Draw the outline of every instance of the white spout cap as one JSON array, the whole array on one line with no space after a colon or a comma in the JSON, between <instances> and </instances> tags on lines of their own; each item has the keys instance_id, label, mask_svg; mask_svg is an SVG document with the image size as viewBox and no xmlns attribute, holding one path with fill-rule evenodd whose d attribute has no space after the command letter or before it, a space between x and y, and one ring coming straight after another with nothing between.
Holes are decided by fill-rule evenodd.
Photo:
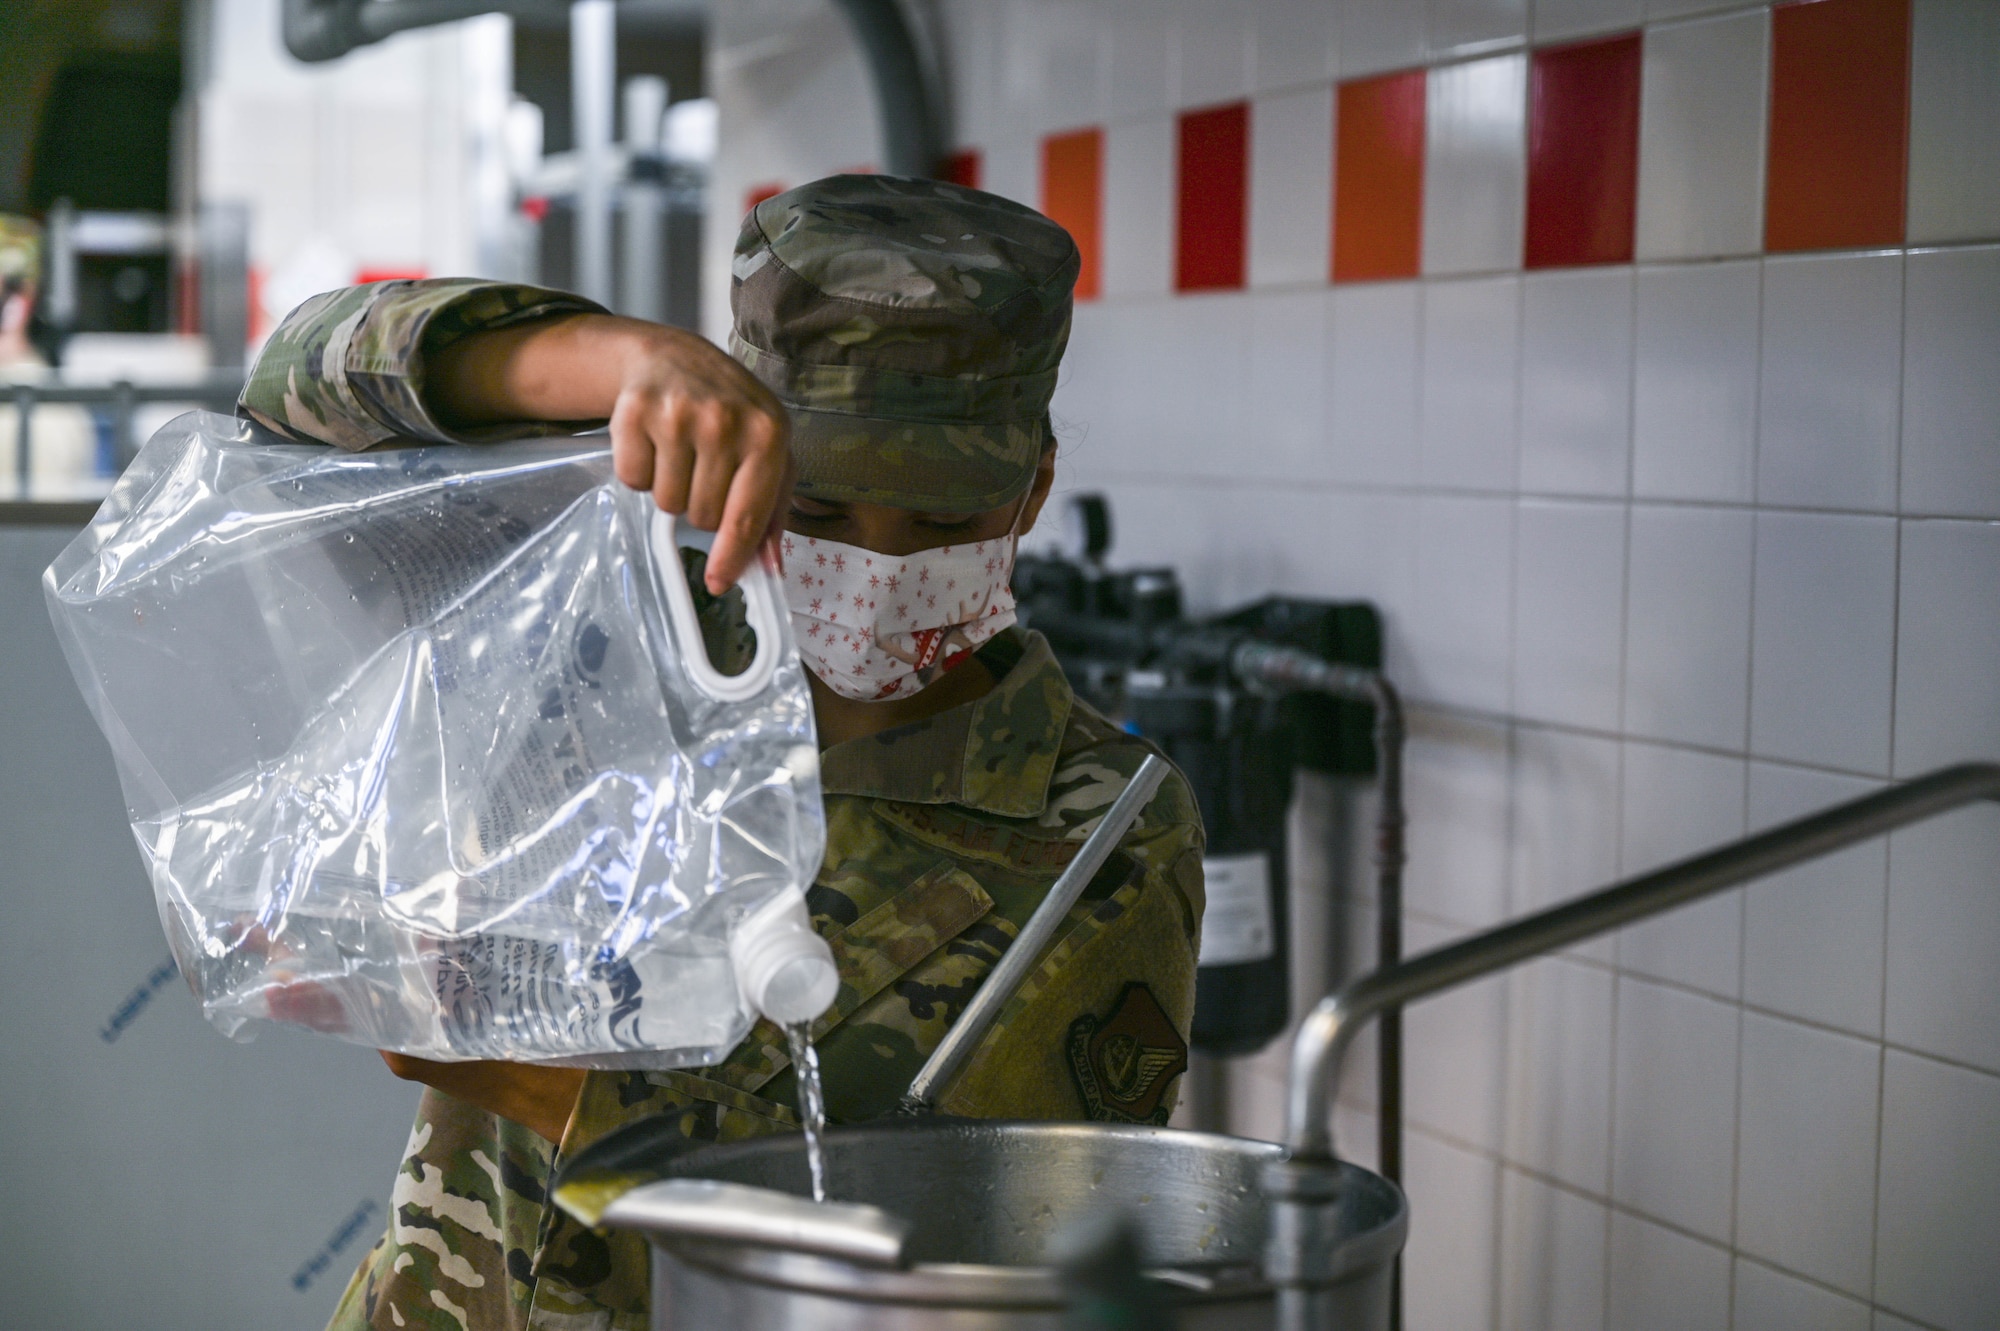
<instances>
[{"instance_id":1,"label":"white spout cap","mask_svg":"<svg viewBox=\"0 0 2000 1331\"><path fill-rule=\"evenodd\" d=\"M833 1004L840 982L830 947L812 929L805 897L797 888L788 888L742 921L730 943L730 955L741 994L752 1008L781 1027L813 1021Z\"/></svg>"}]
</instances>

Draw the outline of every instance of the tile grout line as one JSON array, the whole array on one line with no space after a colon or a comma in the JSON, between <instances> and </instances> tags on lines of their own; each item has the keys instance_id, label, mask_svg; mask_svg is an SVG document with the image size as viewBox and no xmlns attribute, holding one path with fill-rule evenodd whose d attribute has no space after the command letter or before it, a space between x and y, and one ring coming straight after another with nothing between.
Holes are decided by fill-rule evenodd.
<instances>
[{"instance_id":1,"label":"tile grout line","mask_svg":"<svg viewBox=\"0 0 2000 1331\"><path fill-rule=\"evenodd\" d=\"M1737 890L1738 942L1737 990L1734 1005L1736 1041L1733 1093L1731 1180L1729 1196L1729 1245L1731 1260L1728 1267L1726 1325L1735 1330L1740 1211L1744 1065L1747 995L1747 918L1748 884ZM1753 503L1759 498L1763 408L1765 385L1764 349L1766 336L1765 259L1757 264L1757 335L1753 359L1756 390L1750 424L1749 488ZM1743 746L1747 756L1753 744L1756 665L1756 603L1757 523L1753 517L1750 602L1750 625ZM1741 814L1746 835L1750 826L1750 775L1746 756Z\"/></svg>"}]
</instances>

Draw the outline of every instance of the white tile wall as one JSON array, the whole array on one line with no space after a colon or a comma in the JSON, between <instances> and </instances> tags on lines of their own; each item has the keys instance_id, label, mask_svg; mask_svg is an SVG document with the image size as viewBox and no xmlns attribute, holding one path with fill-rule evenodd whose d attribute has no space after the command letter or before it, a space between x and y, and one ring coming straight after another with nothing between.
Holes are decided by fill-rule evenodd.
<instances>
[{"instance_id":1,"label":"white tile wall","mask_svg":"<svg viewBox=\"0 0 2000 1331\"><path fill-rule=\"evenodd\" d=\"M1329 440L1340 476L1367 484L1408 484L1416 477L1416 422L1419 364L1419 317L1421 289L1416 283L1383 283L1333 289L1332 303L1331 370L1327 375Z\"/></svg>"},{"instance_id":2,"label":"white tile wall","mask_svg":"<svg viewBox=\"0 0 2000 1331\"><path fill-rule=\"evenodd\" d=\"M1425 274L1447 274L1512 269L1520 267L1525 193L1526 56L1506 55L1433 68L1427 80L1422 257Z\"/></svg>"},{"instance_id":3,"label":"white tile wall","mask_svg":"<svg viewBox=\"0 0 2000 1331\"><path fill-rule=\"evenodd\" d=\"M1498 1327L1503 1331L1597 1331L1603 1323L1608 1214L1603 1203L1547 1184L1514 1170L1504 1170L1501 1181L1501 1241Z\"/></svg>"},{"instance_id":4,"label":"white tile wall","mask_svg":"<svg viewBox=\"0 0 2000 1331\"><path fill-rule=\"evenodd\" d=\"M1615 729L1619 720L1627 514L1626 505L1564 501L1524 501L1517 510L1514 628L1514 687L1512 711L1519 717L1600 730Z\"/></svg>"},{"instance_id":5,"label":"white tile wall","mask_svg":"<svg viewBox=\"0 0 2000 1331\"><path fill-rule=\"evenodd\" d=\"M1407 616L1406 638L1418 673L1409 683L1415 698L1491 712L1505 712L1509 693L1511 611L1510 600L1514 506L1506 500L1433 494L1418 501L1417 600Z\"/></svg>"},{"instance_id":6,"label":"white tile wall","mask_svg":"<svg viewBox=\"0 0 2000 1331\"><path fill-rule=\"evenodd\" d=\"M1441 1328L1491 1325L1497 1248L1495 1230L1499 1168L1492 1159L1437 1140L1427 1134L1412 1134L1406 1141L1406 1179L1412 1214L1425 1213L1429 1223L1412 1231L1402 1264L1408 1326Z\"/></svg>"},{"instance_id":7,"label":"white tile wall","mask_svg":"<svg viewBox=\"0 0 2000 1331\"><path fill-rule=\"evenodd\" d=\"M943 0L966 121L994 187L1033 201L1041 130L1052 115L1107 127L1104 298L1079 310L1057 411L1061 486L1106 488L1118 518L1114 562L1177 564L1199 609L1273 592L1374 599L1385 612L1389 668L1411 698L1409 932L1413 948L1548 906L1645 867L1947 763L2000 756L2000 180L1992 55L2000 24L1983 0L1915 0L1909 249L1760 257L1770 11L1739 0L1537 0L1527 7L1537 43L1645 24L1637 263L1519 274L1523 8L1512 0L1251 0L1247 5L1050 0L1043 29L1002 40L1025 8ZM1986 809L1859 847L1410 1013L1411 1331L1584 1327L1947 1331L2000 1324L2000 878L2000 812ZM1424 279L1328 287L1332 78L1409 68L1448 50L1433 87ZM1248 292L1171 295L1175 110L1244 94L1253 98ZM782 114L817 108L831 168L851 163L874 113L852 64L834 60ZM1344 1152L1373 1159L1372 1045L1363 1036L1338 1118ZM1268 1061L1247 1083L1236 1124L1269 1132L1278 1073ZM731 157L718 179L805 178L795 125L782 172Z\"/></svg>"},{"instance_id":8,"label":"white tile wall","mask_svg":"<svg viewBox=\"0 0 2000 1331\"><path fill-rule=\"evenodd\" d=\"M1534 37L1539 43L1638 26L1641 15L1641 0L1536 0L1533 13Z\"/></svg>"},{"instance_id":9,"label":"white tile wall","mask_svg":"<svg viewBox=\"0 0 2000 1331\"><path fill-rule=\"evenodd\" d=\"M1250 88L1251 28L1249 7L1241 0L1188 0L1175 6L1177 32L1178 104L1186 108L1236 100Z\"/></svg>"},{"instance_id":10,"label":"white tile wall","mask_svg":"<svg viewBox=\"0 0 2000 1331\"><path fill-rule=\"evenodd\" d=\"M1421 754L1425 760L1412 762L1408 783L1410 854L1404 889L1406 907L1440 924L1480 929L1502 921L1508 914L1507 864L1491 855L1490 847L1505 837L1510 810L1510 736L1508 727L1475 717L1429 714L1414 718L1407 748L1413 758Z\"/></svg>"},{"instance_id":11,"label":"white tile wall","mask_svg":"<svg viewBox=\"0 0 2000 1331\"><path fill-rule=\"evenodd\" d=\"M1544 909L1614 880L1619 870L1620 808L1623 746L1615 739L1523 724L1516 727L1512 779L1512 905L1516 914ZM1613 954L1611 941L1601 939L1579 945L1587 954L1608 962Z\"/></svg>"},{"instance_id":12,"label":"white tile wall","mask_svg":"<svg viewBox=\"0 0 2000 1331\"><path fill-rule=\"evenodd\" d=\"M1252 104L1249 223L1249 283L1254 287L1310 285L1323 290L1329 270L1331 238L1332 160L1334 100L1331 83L1258 97Z\"/></svg>"},{"instance_id":13,"label":"white tile wall","mask_svg":"<svg viewBox=\"0 0 2000 1331\"><path fill-rule=\"evenodd\" d=\"M1608 1190L1610 1158L1614 979L1608 968L1552 956L1526 964L1509 976L1507 999L1507 1077L1505 1157L1541 1175L1602 1198Z\"/></svg>"},{"instance_id":14,"label":"white tile wall","mask_svg":"<svg viewBox=\"0 0 2000 1331\"><path fill-rule=\"evenodd\" d=\"M1334 475L1325 445L1326 397L1322 382L1326 360L1331 300L1323 289L1276 293L1247 305L1250 328L1247 389L1249 400L1257 402L1261 425L1250 444L1237 450L1240 474L1279 480L1310 478L1330 481Z\"/></svg>"},{"instance_id":15,"label":"white tile wall","mask_svg":"<svg viewBox=\"0 0 2000 1331\"><path fill-rule=\"evenodd\" d=\"M1253 55L1256 88L1273 89L1301 83L1327 83L1336 73L1334 39L1338 8L1321 0L1257 0L1253 7Z\"/></svg>"},{"instance_id":16,"label":"white tile wall","mask_svg":"<svg viewBox=\"0 0 2000 1331\"><path fill-rule=\"evenodd\" d=\"M1610 1233L1606 1327L1611 1331L1728 1331L1730 1258L1726 1250L1626 1213L1613 1213Z\"/></svg>"},{"instance_id":17,"label":"white tile wall","mask_svg":"<svg viewBox=\"0 0 2000 1331\"><path fill-rule=\"evenodd\" d=\"M1630 1209L1724 1244L1731 1233L1740 1010L1729 1004L1644 980L1625 978L1618 980L1612 1143L1612 1199Z\"/></svg>"},{"instance_id":18,"label":"white tile wall","mask_svg":"<svg viewBox=\"0 0 2000 1331\"><path fill-rule=\"evenodd\" d=\"M2000 892L1994 891L2000 856L2000 809L1987 805L1956 812L1929 824L1905 830L1891 838L1885 969L1885 1030L1889 1041L2000 1073L2000 919Z\"/></svg>"},{"instance_id":19,"label":"white tile wall","mask_svg":"<svg viewBox=\"0 0 2000 1331\"><path fill-rule=\"evenodd\" d=\"M1871 1286L1881 1047L1876 1043L1747 1012L1743 1019L1735 1243L1741 1251L1865 1299Z\"/></svg>"},{"instance_id":20,"label":"white tile wall","mask_svg":"<svg viewBox=\"0 0 2000 1331\"><path fill-rule=\"evenodd\" d=\"M1886 776L1889 762L1896 576L1896 525L1888 518L1764 511L1758 518L1752 649L1751 743L1759 754Z\"/></svg>"},{"instance_id":21,"label":"white tile wall","mask_svg":"<svg viewBox=\"0 0 2000 1331\"><path fill-rule=\"evenodd\" d=\"M1768 11L1759 8L1746 13L1648 29L1643 51L1636 253L1642 258L1677 258L1753 252L1761 246L1764 163L1763 121L1767 98L1769 27Z\"/></svg>"},{"instance_id":22,"label":"white tile wall","mask_svg":"<svg viewBox=\"0 0 2000 1331\"><path fill-rule=\"evenodd\" d=\"M1875 1296L1880 1306L1951 1331L1971 1331L2000 1324L2000 1266L1992 1258L2000 1249L2000 1157L1990 1147L2000 1136L2000 1079L1891 1050L1885 1060Z\"/></svg>"},{"instance_id":23,"label":"white tile wall","mask_svg":"<svg viewBox=\"0 0 2000 1331\"><path fill-rule=\"evenodd\" d=\"M1113 123L1162 111L1174 105L1178 72L1176 35L1171 24L1159 21L1158 15L1130 12L1112 15L1104 24L1109 43L1108 72L1106 78L1106 115Z\"/></svg>"},{"instance_id":24,"label":"white tile wall","mask_svg":"<svg viewBox=\"0 0 2000 1331\"><path fill-rule=\"evenodd\" d=\"M1869 1331L1869 1306L1753 1261L1738 1260L1734 1269L1733 1326L1744 1331Z\"/></svg>"},{"instance_id":25,"label":"white tile wall","mask_svg":"<svg viewBox=\"0 0 2000 1331\"><path fill-rule=\"evenodd\" d=\"M1992 593L2000 584L2000 523L1921 521L1902 526L1896 698L1896 768L1899 775L1912 775L1952 762L1990 758L2000 751L2000 673L1989 668L2000 656L2000 598Z\"/></svg>"},{"instance_id":26,"label":"white tile wall","mask_svg":"<svg viewBox=\"0 0 2000 1331\"><path fill-rule=\"evenodd\" d=\"M1993 171L1988 149L2000 124L2000 82L1991 75L2000 65L2000 9L1982 0L1915 0L1913 18L1908 235L1913 244L1989 238L2000 232L2000 174Z\"/></svg>"},{"instance_id":27,"label":"white tile wall","mask_svg":"<svg viewBox=\"0 0 2000 1331\"><path fill-rule=\"evenodd\" d=\"M1164 116L1111 125L1106 132L1103 171L1103 247L1101 283L1105 298L1165 295L1172 287L1174 252L1175 123Z\"/></svg>"},{"instance_id":28,"label":"white tile wall","mask_svg":"<svg viewBox=\"0 0 2000 1331\"><path fill-rule=\"evenodd\" d=\"M1419 481L1425 485L1511 492L1516 472L1516 401L1520 375L1516 347L1519 322L1519 279L1511 276L1430 283L1424 287L1420 406Z\"/></svg>"},{"instance_id":29,"label":"white tile wall","mask_svg":"<svg viewBox=\"0 0 2000 1331\"><path fill-rule=\"evenodd\" d=\"M1984 246L1967 249L1913 253L1908 261L1903 439L1902 505L1904 512L2000 518L2000 363L2000 247Z\"/></svg>"},{"instance_id":30,"label":"white tile wall","mask_svg":"<svg viewBox=\"0 0 2000 1331\"><path fill-rule=\"evenodd\" d=\"M1523 491L1623 498L1629 491L1633 354L1633 271L1627 267L1529 273L1523 279L1523 296L1519 484Z\"/></svg>"},{"instance_id":31,"label":"white tile wall","mask_svg":"<svg viewBox=\"0 0 2000 1331\"><path fill-rule=\"evenodd\" d=\"M1740 749L1746 741L1749 701L1753 519L1748 511L1707 507L1633 505L1631 511L1630 565L1626 607L1624 726L1631 734L1722 749Z\"/></svg>"},{"instance_id":32,"label":"white tile wall","mask_svg":"<svg viewBox=\"0 0 2000 1331\"><path fill-rule=\"evenodd\" d=\"M1813 256L1767 260L1764 269L1757 477L1757 499L1769 505L1853 509L1882 513L1895 512L1903 313L1901 252L1884 254Z\"/></svg>"},{"instance_id":33,"label":"white tile wall","mask_svg":"<svg viewBox=\"0 0 2000 1331\"><path fill-rule=\"evenodd\" d=\"M1337 35L1339 73L1342 78L1412 66L1422 61L1425 43L1425 18L1423 6L1410 0L1335 0L1339 13Z\"/></svg>"},{"instance_id":34,"label":"white tile wall","mask_svg":"<svg viewBox=\"0 0 2000 1331\"><path fill-rule=\"evenodd\" d=\"M1428 46L1433 59L1473 50L1485 50L1504 43L1520 41L1526 34L1529 7L1526 0L1427 0Z\"/></svg>"},{"instance_id":35,"label":"white tile wall","mask_svg":"<svg viewBox=\"0 0 2000 1331\"><path fill-rule=\"evenodd\" d=\"M1748 262L1642 268L1638 274L1634 403L1634 494L1639 497L1690 500L1745 501L1753 496L1760 264Z\"/></svg>"}]
</instances>

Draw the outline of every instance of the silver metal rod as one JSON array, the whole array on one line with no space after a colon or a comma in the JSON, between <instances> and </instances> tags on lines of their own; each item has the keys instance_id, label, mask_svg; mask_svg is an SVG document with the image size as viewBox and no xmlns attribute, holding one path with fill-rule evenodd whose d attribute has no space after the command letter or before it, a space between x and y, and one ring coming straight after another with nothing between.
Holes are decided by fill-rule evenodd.
<instances>
[{"instance_id":1,"label":"silver metal rod","mask_svg":"<svg viewBox=\"0 0 2000 1331\"><path fill-rule=\"evenodd\" d=\"M665 196L661 175L661 122L670 96L667 82L655 76L638 76L626 81L622 91L626 159L631 165L622 193L622 230L619 313L659 323L665 315L665 293L661 262Z\"/></svg>"},{"instance_id":2,"label":"silver metal rod","mask_svg":"<svg viewBox=\"0 0 2000 1331\"><path fill-rule=\"evenodd\" d=\"M1149 755L1055 883L912 1082L902 1105L907 1112L925 1112L968 1062L1002 1008L1026 978L1081 893L1111 855L1171 770L1171 765L1157 755Z\"/></svg>"},{"instance_id":3,"label":"silver metal rod","mask_svg":"<svg viewBox=\"0 0 2000 1331\"><path fill-rule=\"evenodd\" d=\"M669 1179L632 1188L613 1201L603 1212L602 1223L622 1228L826 1256L872 1266L893 1267L902 1264L908 1222L877 1207L861 1204L817 1202L777 1190L703 1179Z\"/></svg>"},{"instance_id":4,"label":"silver metal rod","mask_svg":"<svg viewBox=\"0 0 2000 1331\"><path fill-rule=\"evenodd\" d=\"M1788 823L1370 974L1323 1000L1303 1022L1294 1040L1288 1091L1287 1140L1295 1159L1332 1159L1335 1150L1329 1120L1342 1059L1353 1038L1372 1016L1683 904L1983 799L2000 802L2000 764L1968 764L1942 769Z\"/></svg>"},{"instance_id":5,"label":"silver metal rod","mask_svg":"<svg viewBox=\"0 0 2000 1331\"><path fill-rule=\"evenodd\" d=\"M576 0L570 11L571 71L574 142L581 168L575 210L575 285L580 294L608 308L613 304L611 200L615 167L612 151L616 55L616 17L614 0Z\"/></svg>"}]
</instances>

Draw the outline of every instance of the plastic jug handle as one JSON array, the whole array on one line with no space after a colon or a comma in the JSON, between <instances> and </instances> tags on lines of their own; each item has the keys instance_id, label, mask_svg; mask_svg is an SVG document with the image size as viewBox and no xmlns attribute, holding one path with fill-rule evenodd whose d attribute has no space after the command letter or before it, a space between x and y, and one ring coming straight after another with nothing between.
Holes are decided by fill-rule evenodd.
<instances>
[{"instance_id":1,"label":"plastic jug handle","mask_svg":"<svg viewBox=\"0 0 2000 1331\"><path fill-rule=\"evenodd\" d=\"M650 530L650 542L656 570L664 587L672 630L680 645L686 672L698 688L716 702L742 702L756 696L768 686L778 666L780 633L778 594L773 574L759 561L753 563L742 579L749 625L755 634L756 646L751 664L739 674L727 675L716 669L709 658L678 551L674 516L654 507Z\"/></svg>"}]
</instances>

